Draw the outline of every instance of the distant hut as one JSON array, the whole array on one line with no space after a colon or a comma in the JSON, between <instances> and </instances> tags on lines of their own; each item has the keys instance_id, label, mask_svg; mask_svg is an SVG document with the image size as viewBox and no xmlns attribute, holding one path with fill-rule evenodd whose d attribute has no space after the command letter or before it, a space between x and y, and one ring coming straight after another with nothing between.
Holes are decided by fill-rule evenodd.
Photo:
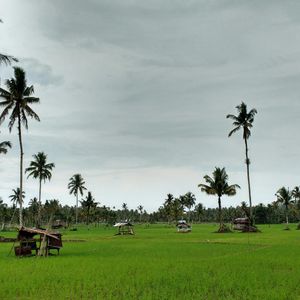
<instances>
[{"instance_id":1,"label":"distant hut","mask_svg":"<svg viewBox=\"0 0 300 300\"><path fill-rule=\"evenodd\" d=\"M113 226L118 228L118 233L117 231L116 235L134 235L133 224L129 222L119 222L121 223L117 223Z\"/></svg>"},{"instance_id":2,"label":"distant hut","mask_svg":"<svg viewBox=\"0 0 300 300\"><path fill-rule=\"evenodd\" d=\"M19 242L19 246L14 247L16 257L17 256L28 256L32 255L32 251L35 251L35 255L40 255L47 256L50 254L50 250L53 249L57 250L58 255L59 251L62 246L61 234L57 232L50 232L46 230L42 229L31 228L21 227L19 230L17 238L17 242ZM34 237L38 234L38 238Z\"/></svg>"},{"instance_id":3,"label":"distant hut","mask_svg":"<svg viewBox=\"0 0 300 300\"><path fill-rule=\"evenodd\" d=\"M236 230L243 231L247 231L249 229L250 223L249 219L247 218L236 218L233 223L234 224L233 229Z\"/></svg>"},{"instance_id":4,"label":"distant hut","mask_svg":"<svg viewBox=\"0 0 300 300\"><path fill-rule=\"evenodd\" d=\"M184 220L179 220L177 224L176 223L177 231L177 232L184 233L192 232L191 231L192 229L190 225Z\"/></svg>"}]
</instances>

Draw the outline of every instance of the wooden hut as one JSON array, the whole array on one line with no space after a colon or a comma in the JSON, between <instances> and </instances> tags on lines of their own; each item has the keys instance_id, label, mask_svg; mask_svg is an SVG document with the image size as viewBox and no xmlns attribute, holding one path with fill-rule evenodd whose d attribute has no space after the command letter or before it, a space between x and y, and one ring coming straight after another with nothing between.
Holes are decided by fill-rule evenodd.
<instances>
[{"instance_id":1,"label":"wooden hut","mask_svg":"<svg viewBox=\"0 0 300 300\"><path fill-rule=\"evenodd\" d=\"M250 222L248 218L236 218L233 223L234 225L233 224L233 229L236 230L244 231L248 229L250 225Z\"/></svg>"},{"instance_id":2,"label":"wooden hut","mask_svg":"<svg viewBox=\"0 0 300 300\"><path fill-rule=\"evenodd\" d=\"M191 232L192 229L190 225L184 220L179 220L177 224L176 223L177 231L177 232L182 233L186 233Z\"/></svg>"},{"instance_id":3,"label":"wooden hut","mask_svg":"<svg viewBox=\"0 0 300 300\"><path fill-rule=\"evenodd\" d=\"M119 222L121 223L117 223L113 226L118 228L118 233L117 231L116 235L134 235L133 224L129 222Z\"/></svg>"},{"instance_id":4,"label":"wooden hut","mask_svg":"<svg viewBox=\"0 0 300 300\"><path fill-rule=\"evenodd\" d=\"M46 230L42 229L31 228L21 227L18 232L17 241L20 245L14 247L16 257L17 256L27 256L32 255L32 251L35 251L35 255L40 255L47 256L50 254L50 250L53 249L57 250L58 255L59 251L62 246L61 234L57 232L50 232Z\"/></svg>"}]
</instances>

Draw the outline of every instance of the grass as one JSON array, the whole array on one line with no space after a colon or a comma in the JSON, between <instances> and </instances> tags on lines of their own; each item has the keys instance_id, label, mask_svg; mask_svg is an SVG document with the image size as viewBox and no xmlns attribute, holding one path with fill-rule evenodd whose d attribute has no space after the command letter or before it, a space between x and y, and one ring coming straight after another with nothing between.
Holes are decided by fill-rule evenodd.
<instances>
[{"instance_id":1,"label":"grass","mask_svg":"<svg viewBox=\"0 0 300 300\"><path fill-rule=\"evenodd\" d=\"M237 232L225 234L212 233L218 228L211 224L193 225L192 234L177 234L175 228L164 225L136 226L136 236L114 236L115 228L79 228L78 232L65 231L63 238L67 240L82 239L86 242L65 242L60 256L53 256L46 258L17 258L12 255L8 256L12 244L0 243L0 299L300 299L300 260L298 256L300 247L300 232L296 230L296 225L291 225L291 231L284 231L282 225L260 226L262 233L250 234ZM15 236L12 232L5 236Z\"/></svg>"}]
</instances>

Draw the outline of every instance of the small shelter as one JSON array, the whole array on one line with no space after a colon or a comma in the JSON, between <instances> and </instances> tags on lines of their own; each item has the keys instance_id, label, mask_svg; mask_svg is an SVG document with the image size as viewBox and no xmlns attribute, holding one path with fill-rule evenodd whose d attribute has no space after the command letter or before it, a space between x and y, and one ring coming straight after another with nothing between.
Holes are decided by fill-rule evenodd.
<instances>
[{"instance_id":1,"label":"small shelter","mask_svg":"<svg viewBox=\"0 0 300 300\"><path fill-rule=\"evenodd\" d=\"M115 234L118 235L134 235L133 224L132 224L129 222L119 222L121 223L116 223L114 226L114 227L118 227L118 233Z\"/></svg>"},{"instance_id":2,"label":"small shelter","mask_svg":"<svg viewBox=\"0 0 300 300\"><path fill-rule=\"evenodd\" d=\"M250 225L250 220L247 218L236 218L233 223L234 224L233 229L236 230L244 231L248 229Z\"/></svg>"},{"instance_id":3,"label":"small shelter","mask_svg":"<svg viewBox=\"0 0 300 300\"><path fill-rule=\"evenodd\" d=\"M50 254L50 250L53 249L57 250L58 255L59 251L62 246L61 234L57 232L50 232L44 229L31 228L21 227L18 233L17 239L16 241L20 243L19 246L14 247L16 257L17 256L27 256L32 255L32 251L35 251L35 255L42 255L47 256ZM36 234L40 237L35 238Z\"/></svg>"},{"instance_id":4,"label":"small shelter","mask_svg":"<svg viewBox=\"0 0 300 300\"><path fill-rule=\"evenodd\" d=\"M184 220L179 220L177 224L176 223L177 231L177 232L184 233L186 233L191 232L192 228L191 229L191 225L190 225Z\"/></svg>"}]
</instances>

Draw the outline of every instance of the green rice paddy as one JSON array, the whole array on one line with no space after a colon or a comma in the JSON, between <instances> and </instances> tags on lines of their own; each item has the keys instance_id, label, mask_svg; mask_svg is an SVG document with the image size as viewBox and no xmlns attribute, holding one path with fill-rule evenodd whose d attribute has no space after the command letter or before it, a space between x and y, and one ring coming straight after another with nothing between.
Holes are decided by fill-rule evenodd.
<instances>
[{"instance_id":1,"label":"green rice paddy","mask_svg":"<svg viewBox=\"0 0 300 300\"><path fill-rule=\"evenodd\" d=\"M114 236L115 228L97 227L80 227L77 232L62 231L64 240L83 240L64 243L60 256L19 258L9 254L12 243L0 243L0 299L300 299L300 231L296 231L296 225L292 225L290 231L283 231L284 225L259 226L263 233L250 234L237 232L225 234L212 233L217 229L216 225L208 224L194 225L192 233L184 234L177 233L175 228L164 224L147 226L143 225L135 226L136 236ZM1 233L0 235L15 237L14 233Z\"/></svg>"}]
</instances>

